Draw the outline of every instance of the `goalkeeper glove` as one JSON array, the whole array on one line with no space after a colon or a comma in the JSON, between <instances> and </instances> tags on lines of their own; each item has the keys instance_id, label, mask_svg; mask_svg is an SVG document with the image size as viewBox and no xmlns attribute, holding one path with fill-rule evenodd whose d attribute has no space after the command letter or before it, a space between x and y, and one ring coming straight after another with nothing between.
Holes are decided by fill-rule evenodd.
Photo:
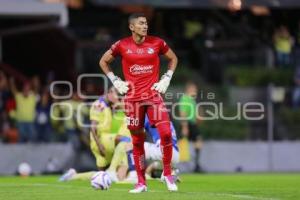
<instances>
[{"instance_id":1,"label":"goalkeeper glove","mask_svg":"<svg viewBox=\"0 0 300 200\"><path fill-rule=\"evenodd\" d=\"M151 89L153 90L153 89L159 92L160 93L164 94L166 91L170 83L173 73L173 71L172 70L168 70L167 73L166 73L162 76L161 80L153 85Z\"/></svg>"},{"instance_id":2,"label":"goalkeeper glove","mask_svg":"<svg viewBox=\"0 0 300 200\"><path fill-rule=\"evenodd\" d=\"M109 72L107 75L108 77L111 81L113 85L121 95L125 94L127 93L129 89L128 84L129 86L128 82L122 81L119 77L114 75L113 72Z\"/></svg>"}]
</instances>

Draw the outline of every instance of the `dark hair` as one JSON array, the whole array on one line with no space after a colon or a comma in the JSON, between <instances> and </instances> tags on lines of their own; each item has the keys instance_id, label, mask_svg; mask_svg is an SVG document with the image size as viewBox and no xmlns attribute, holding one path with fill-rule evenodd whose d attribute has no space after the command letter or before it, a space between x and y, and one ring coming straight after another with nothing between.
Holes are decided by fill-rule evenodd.
<instances>
[{"instance_id":1,"label":"dark hair","mask_svg":"<svg viewBox=\"0 0 300 200\"><path fill-rule=\"evenodd\" d=\"M129 24L133 21L132 20L136 19L140 17L146 17L144 13L132 13L128 18L128 22Z\"/></svg>"},{"instance_id":2,"label":"dark hair","mask_svg":"<svg viewBox=\"0 0 300 200\"><path fill-rule=\"evenodd\" d=\"M191 86L196 86L197 88L197 86L196 82L195 82L191 80L190 80L186 82L185 87L187 88Z\"/></svg>"}]
</instances>

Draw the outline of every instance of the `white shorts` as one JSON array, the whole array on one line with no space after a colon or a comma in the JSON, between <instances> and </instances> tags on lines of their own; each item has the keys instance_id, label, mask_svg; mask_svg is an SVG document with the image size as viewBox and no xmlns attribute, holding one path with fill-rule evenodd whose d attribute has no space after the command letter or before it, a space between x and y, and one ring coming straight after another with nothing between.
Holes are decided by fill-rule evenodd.
<instances>
[{"instance_id":1,"label":"white shorts","mask_svg":"<svg viewBox=\"0 0 300 200\"><path fill-rule=\"evenodd\" d=\"M150 143L149 142L145 142L144 145L145 150L145 154L146 160L155 161L162 161L162 155L160 147L158 144ZM172 165L176 165L179 161L179 152L173 147L172 163Z\"/></svg>"}]
</instances>

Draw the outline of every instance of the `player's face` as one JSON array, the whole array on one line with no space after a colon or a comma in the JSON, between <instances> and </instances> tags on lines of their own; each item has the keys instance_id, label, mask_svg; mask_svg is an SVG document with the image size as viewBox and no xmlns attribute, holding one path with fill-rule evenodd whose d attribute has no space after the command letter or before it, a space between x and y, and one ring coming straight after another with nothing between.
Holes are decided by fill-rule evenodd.
<instances>
[{"instance_id":1,"label":"player's face","mask_svg":"<svg viewBox=\"0 0 300 200\"><path fill-rule=\"evenodd\" d=\"M30 92L31 88L30 84L29 83L25 83L23 87L23 94L24 96L28 96Z\"/></svg>"},{"instance_id":2,"label":"player's face","mask_svg":"<svg viewBox=\"0 0 300 200\"><path fill-rule=\"evenodd\" d=\"M187 93L192 97L196 98L198 91L197 90L197 86L195 85L189 85L187 88Z\"/></svg>"},{"instance_id":3,"label":"player's face","mask_svg":"<svg viewBox=\"0 0 300 200\"><path fill-rule=\"evenodd\" d=\"M147 35L148 27L147 21L145 17L140 17L132 21L132 23L130 23L129 27L132 32L140 36L145 36Z\"/></svg>"},{"instance_id":4,"label":"player's face","mask_svg":"<svg viewBox=\"0 0 300 200\"><path fill-rule=\"evenodd\" d=\"M116 104L119 100L119 98L117 92L115 88L110 88L107 94L108 101L114 104L115 102Z\"/></svg>"}]
</instances>

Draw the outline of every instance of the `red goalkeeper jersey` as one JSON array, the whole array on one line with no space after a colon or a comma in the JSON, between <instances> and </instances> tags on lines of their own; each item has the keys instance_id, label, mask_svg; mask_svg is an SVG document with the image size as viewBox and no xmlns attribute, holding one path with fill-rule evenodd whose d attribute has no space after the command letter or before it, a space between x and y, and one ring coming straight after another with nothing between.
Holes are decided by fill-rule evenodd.
<instances>
[{"instance_id":1,"label":"red goalkeeper jersey","mask_svg":"<svg viewBox=\"0 0 300 200\"><path fill-rule=\"evenodd\" d=\"M129 90L126 95L126 99L132 101L137 101L145 99L149 99L159 92L150 89L154 83L158 82L159 78L160 59L159 56L165 54L169 50L169 46L167 45L165 41L157 37L151 36L146 36L144 42L140 44L135 43L131 35L130 37L125 38L118 41L111 46L112 54L114 57L121 56L123 73L126 81L129 82Z\"/></svg>"}]
</instances>

